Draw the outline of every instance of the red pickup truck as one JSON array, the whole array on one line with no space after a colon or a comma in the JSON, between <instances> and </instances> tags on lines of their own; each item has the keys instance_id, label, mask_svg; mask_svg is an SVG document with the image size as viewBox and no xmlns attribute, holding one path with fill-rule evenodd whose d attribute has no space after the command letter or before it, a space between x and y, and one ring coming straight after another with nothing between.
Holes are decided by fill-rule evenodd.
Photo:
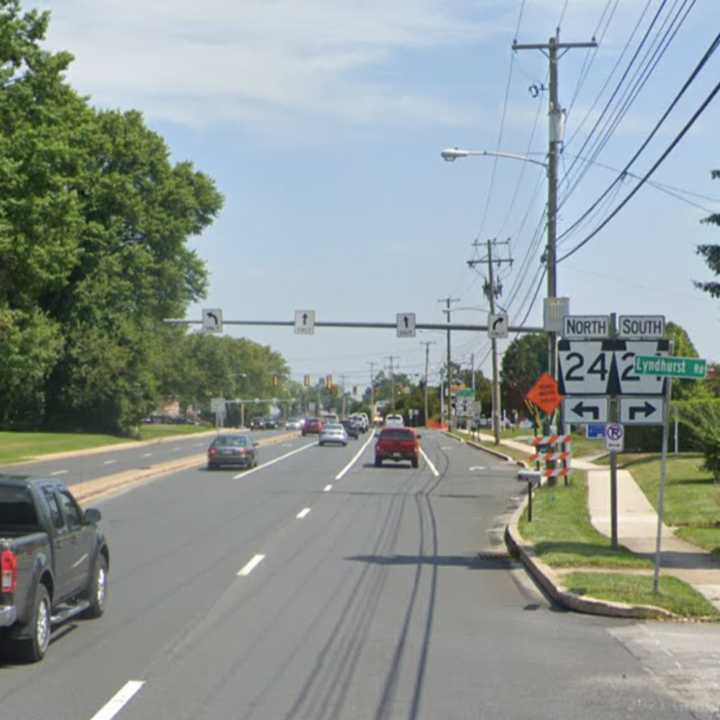
<instances>
[{"instance_id":1,"label":"red pickup truck","mask_svg":"<svg viewBox=\"0 0 720 720\"><path fill-rule=\"evenodd\" d=\"M420 445L419 441L420 437L412 428L385 428L380 433L375 448L375 466L379 468L386 459L396 462L403 460L410 460L412 467L417 469L419 462Z\"/></svg>"}]
</instances>

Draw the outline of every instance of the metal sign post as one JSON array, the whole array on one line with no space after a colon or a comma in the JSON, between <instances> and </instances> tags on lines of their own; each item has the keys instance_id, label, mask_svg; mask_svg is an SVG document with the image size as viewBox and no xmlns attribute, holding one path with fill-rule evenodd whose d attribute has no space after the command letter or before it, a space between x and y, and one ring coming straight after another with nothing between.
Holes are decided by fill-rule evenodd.
<instances>
[{"instance_id":1,"label":"metal sign post","mask_svg":"<svg viewBox=\"0 0 720 720\"><path fill-rule=\"evenodd\" d=\"M664 517L664 495L667 473L668 438L669 434L669 415L672 391L672 378L667 378L666 395L663 411L663 419L661 461L660 479L658 495L658 517L656 541L655 564L653 580L653 591L657 594L659 590L659 579L661 560L661 543L662 529Z\"/></svg>"}]
</instances>

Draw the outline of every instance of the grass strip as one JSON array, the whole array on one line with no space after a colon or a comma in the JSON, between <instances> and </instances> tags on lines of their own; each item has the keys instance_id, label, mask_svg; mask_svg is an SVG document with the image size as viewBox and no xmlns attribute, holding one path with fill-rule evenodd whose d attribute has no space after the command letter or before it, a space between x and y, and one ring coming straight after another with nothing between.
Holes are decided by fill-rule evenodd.
<instances>
[{"instance_id":1,"label":"grass strip","mask_svg":"<svg viewBox=\"0 0 720 720\"><path fill-rule=\"evenodd\" d=\"M42 455L88 449L108 445L117 445L133 441L131 439L101 434L71 433L30 432L2 431L0 435L0 463L6 464L31 460Z\"/></svg>"},{"instance_id":2,"label":"grass strip","mask_svg":"<svg viewBox=\"0 0 720 720\"><path fill-rule=\"evenodd\" d=\"M707 550L720 555L720 485L714 483L711 474L701 469L703 458L701 454L688 453L668 458L666 487L665 492L665 524L677 527L676 535ZM660 469L661 461L657 454L645 456L628 467L634 478L652 505L657 510Z\"/></svg>"},{"instance_id":3,"label":"grass strip","mask_svg":"<svg viewBox=\"0 0 720 720\"><path fill-rule=\"evenodd\" d=\"M151 440L180 435L189 435L208 431L212 429L209 425L192 425L188 424L178 425L146 424L141 426L139 432L141 440Z\"/></svg>"},{"instance_id":4,"label":"grass strip","mask_svg":"<svg viewBox=\"0 0 720 720\"><path fill-rule=\"evenodd\" d=\"M578 572L569 574L563 578L563 583L569 591L578 595L633 605L649 605L662 608L685 617L720 620L720 613L698 592L682 580L671 576L661 576L658 595L653 592L653 577L644 575L627 575L615 573L589 573Z\"/></svg>"},{"instance_id":5,"label":"grass strip","mask_svg":"<svg viewBox=\"0 0 720 720\"><path fill-rule=\"evenodd\" d=\"M527 511L520 517L519 528L522 537L534 544L536 556L549 565L555 567L652 568L651 561L635 555L622 545L616 550L611 547L610 540L595 529L591 524L588 508L587 474L582 471L574 471L568 486L561 483L555 486L545 486L535 491L533 497L533 522L527 522Z\"/></svg>"}]
</instances>

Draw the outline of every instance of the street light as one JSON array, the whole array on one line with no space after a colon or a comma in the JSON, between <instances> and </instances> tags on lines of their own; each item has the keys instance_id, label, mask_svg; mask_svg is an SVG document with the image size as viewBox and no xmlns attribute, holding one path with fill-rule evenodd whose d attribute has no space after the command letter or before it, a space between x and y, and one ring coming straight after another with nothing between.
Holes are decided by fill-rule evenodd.
<instances>
[{"instance_id":1,"label":"street light","mask_svg":"<svg viewBox=\"0 0 720 720\"><path fill-rule=\"evenodd\" d=\"M546 261L548 286L547 291L548 299L555 298L557 294L557 279L556 256L557 234L557 166L558 146L563 142L558 128L556 133L551 125L550 143L547 163L521 154L480 150L472 150L456 148L449 148L441 151L441 156L445 161L452 162L459 158L474 156L484 156L505 158L522 161L541 166L545 169L548 181L547 222L547 244L545 257ZM548 368L552 375L557 377L556 362L555 332L548 332ZM561 408L560 425L563 425ZM551 102L551 112L554 106Z\"/></svg>"},{"instance_id":2,"label":"street light","mask_svg":"<svg viewBox=\"0 0 720 720\"><path fill-rule=\"evenodd\" d=\"M547 170L548 164L525 155L517 154L513 153L497 152L482 150L471 150L456 148L448 148L441 151L441 157L448 162L452 162L458 159L473 156L481 156L498 157L523 161L542 166Z\"/></svg>"}]
</instances>

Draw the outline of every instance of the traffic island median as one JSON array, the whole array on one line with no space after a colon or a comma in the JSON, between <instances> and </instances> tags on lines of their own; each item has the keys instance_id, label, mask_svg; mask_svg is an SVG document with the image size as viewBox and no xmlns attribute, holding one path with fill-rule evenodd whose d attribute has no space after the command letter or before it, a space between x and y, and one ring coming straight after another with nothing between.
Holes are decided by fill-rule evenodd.
<instances>
[{"instance_id":1,"label":"traffic island median","mask_svg":"<svg viewBox=\"0 0 720 720\"><path fill-rule=\"evenodd\" d=\"M505 538L509 551L522 562L526 569L553 602L562 607L585 613L618 617L657 619L698 619L718 621L720 614L703 596L686 583L676 578L665 576L661 578L660 592L656 595L652 592L652 564L649 559L636 555L623 546L613 550L607 538L591 525L587 501L587 473L575 470L568 485L545 486L533 492L533 522L527 522L527 499L515 513L506 529Z\"/></svg>"}]
</instances>

